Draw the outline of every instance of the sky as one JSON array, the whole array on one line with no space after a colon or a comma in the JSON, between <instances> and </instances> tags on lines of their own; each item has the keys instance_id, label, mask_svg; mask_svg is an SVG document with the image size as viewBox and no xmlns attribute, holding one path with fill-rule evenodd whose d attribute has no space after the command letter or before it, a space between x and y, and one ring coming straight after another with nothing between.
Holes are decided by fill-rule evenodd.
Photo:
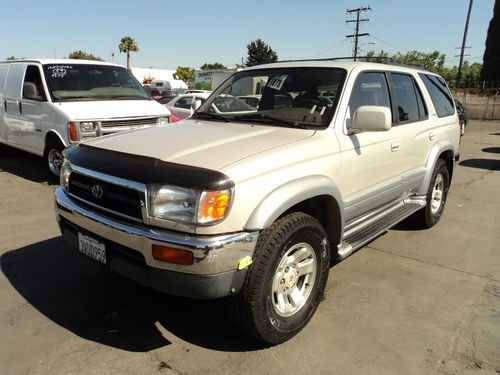
<instances>
[{"instance_id":1,"label":"sky","mask_svg":"<svg viewBox=\"0 0 500 375\"><path fill-rule=\"evenodd\" d=\"M460 50L455 48L461 46L469 0L254 0L250 1L230 0L214 0L207 2L196 0L144 0L140 1L120 0L99 0L44 2L37 0L10 1L0 0L3 17L0 35L0 61L10 56L26 58L63 58L75 50L82 50L111 62L114 52L114 62L126 65L126 55L119 52L118 45L122 36L132 36L138 43L140 51L131 55L132 67L175 69L179 66L199 67L205 63L219 62L229 67L239 64L247 55L247 43L260 38L269 44L282 60L352 56L352 40L345 37L353 32L354 24L345 21L356 17L345 13L347 9L370 6L372 10L361 15L370 20L361 24L359 32L371 34L360 39L361 55L369 50L406 53L411 50L430 52L437 50L446 54L446 66L458 65ZM494 0L474 0L467 39L467 61L482 62L487 29L493 13Z\"/></svg>"}]
</instances>

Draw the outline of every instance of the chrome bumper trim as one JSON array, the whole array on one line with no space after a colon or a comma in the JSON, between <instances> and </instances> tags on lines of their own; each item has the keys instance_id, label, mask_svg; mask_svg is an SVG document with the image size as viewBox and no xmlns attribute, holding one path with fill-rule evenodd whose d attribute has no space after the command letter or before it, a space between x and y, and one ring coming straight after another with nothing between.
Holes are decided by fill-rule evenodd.
<instances>
[{"instance_id":1,"label":"chrome bumper trim","mask_svg":"<svg viewBox=\"0 0 500 375\"><path fill-rule=\"evenodd\" d=\"M246 256L252 256L260 232L239 232L230 234L209 236L202 236L186 234L134 225L120 222L80 206L68 196L62 188L58 187L55 191L55 208L58 221L63 217L68 221L98 236L142 253L148 266L160 269L202 275L211 275L236 269L240 260ZM191 250L194 254L195 261L193 265L177 265L156 260L152 258L151 248L153 244Z\"/></svg>"}]
</instances>

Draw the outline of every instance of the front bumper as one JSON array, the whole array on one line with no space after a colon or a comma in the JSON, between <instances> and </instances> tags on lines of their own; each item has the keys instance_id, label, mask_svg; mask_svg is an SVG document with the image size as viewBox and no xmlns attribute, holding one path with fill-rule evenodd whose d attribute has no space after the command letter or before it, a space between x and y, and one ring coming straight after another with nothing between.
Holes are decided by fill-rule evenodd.
<instances>
[{"instance_id":1,"label":"front bumper","mask_svg":"<svg viewBox=\"0 0 500 375\"><path fill-rule=\"evenodd\" d=\"M69 198L62 188L58 187L55 192L55 205L56 215L63 237L76 246L78 245L77 237L79 232L90 236L106 245L110 268L120 274L162 292L196 298L210 299L224 297L240 291L247 269L237 270L240 260L248 256L252 257L258 236L258 232L240 232L231 234L212 236L198 236L125 223L83 207ZM180 265L163 262L153 259L151 249L154 244L189 250L194 253L194 265Z\"/></svg>"}]
</instances>

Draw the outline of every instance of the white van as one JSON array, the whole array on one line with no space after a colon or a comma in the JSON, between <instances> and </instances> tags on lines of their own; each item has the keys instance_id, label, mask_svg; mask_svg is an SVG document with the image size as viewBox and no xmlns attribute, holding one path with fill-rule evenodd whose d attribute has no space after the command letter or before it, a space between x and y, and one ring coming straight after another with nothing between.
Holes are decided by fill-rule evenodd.
<instances>
[{"instance_id":1,"label":"white van","mask_svg":"<svg viewBox=\"0 0 500 375\"><path fill-rule=\"evenodd\" d=\"M42 156L46 159L49 171L55 176L59 174L59 167L62 161L62 150L72 144L104 135L137 128L167 124L170 120L170 112L165 107L149 97L141 85L126 68L118 65L94 61L64 59L60 60L35 60L0 61L0 148L5 144Z\"/></svg>"}]
</instances>

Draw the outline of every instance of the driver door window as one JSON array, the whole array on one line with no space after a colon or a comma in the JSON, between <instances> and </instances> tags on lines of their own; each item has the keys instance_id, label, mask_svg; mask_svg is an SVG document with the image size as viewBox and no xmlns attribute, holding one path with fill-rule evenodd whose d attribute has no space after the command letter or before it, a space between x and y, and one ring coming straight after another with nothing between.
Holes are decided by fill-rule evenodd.
<instances>
[{"instance_id":1,"label":"driver door window","mask_svg":"<svg viewBox=\"0 0 500 375\"><path fill-rule=\"evenodd\" d=\"M388 88L385 74L381 72L368 72L366 73L362 73L357 79L353 88L349 104L350 113L350 117L352 120L355 110L361 106L369 105L370 106L383 106L391 109L391 106Z\"/></svg>"}]
</instances>

